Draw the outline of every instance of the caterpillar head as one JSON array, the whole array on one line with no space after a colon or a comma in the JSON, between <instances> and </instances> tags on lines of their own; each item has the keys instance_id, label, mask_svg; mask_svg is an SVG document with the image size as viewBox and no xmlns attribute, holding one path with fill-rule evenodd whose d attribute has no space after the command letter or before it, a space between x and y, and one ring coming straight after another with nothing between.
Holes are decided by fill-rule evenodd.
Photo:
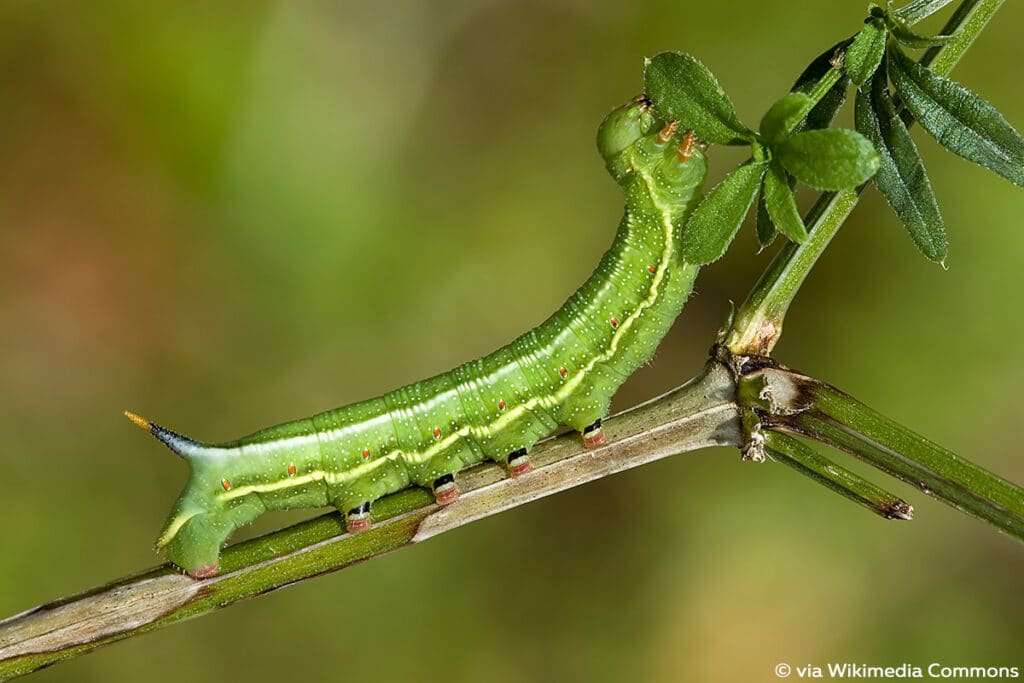
<instances>
[{"instance_id":1,"label":"caterpillar head","mask_svg":"<svg viewBox=\"0 0 1024 683\"><path fill-rule=\"evenodd\" d=\"M651 102L642 94L630 102L614 110L606 116L599 128L597 136L597 146L611 175L618 181L627 175L631 161L629 151L635 144L654 129L656 123Z\"/></svg>"},{"instance_id":2,"label":"caterpillar head","mask_svg":"<svg viewBox=\"0 0 1024 683\"><path fill-rule=\"evenodd\" d=\"M675 121L663 122L654 116L652 103L645 96L639 96L632 101L612 111L601 124L597 138L598 148L612 177L629 191L630 180L641 172L654 182L644 184L650 190L662 195L661 199L670 203L692 196L694 187L702 184L706 173L706 162L703 152L704 146L696 140L692 132Z\"/></svg>"},{"instance_id":3,"label":"caterpillar head","mask_svg":"<svg viewBox=\"0 0 1024 683\"><path fill-rule=\"evenodd\" d=\"M670 210L677 218L687 213L694 200L698 197L700 188L706 179L707 163L702 144L697 142L693 132L673 121L665 124L633 145L627 152L632 171L629 176L644 176L644 183L633 183L650 195L663 210ZM631 186L626 184L628 194Z\"/></svg>"}]
</instances>

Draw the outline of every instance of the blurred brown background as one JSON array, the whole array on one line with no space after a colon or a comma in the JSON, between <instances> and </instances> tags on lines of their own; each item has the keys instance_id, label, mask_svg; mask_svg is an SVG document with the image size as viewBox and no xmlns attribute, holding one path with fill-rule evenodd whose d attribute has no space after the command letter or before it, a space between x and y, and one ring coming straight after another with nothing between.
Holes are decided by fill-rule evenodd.
<instances>
[{"instance_id":1,"label":"blurred brown background","mask_svg":"<svg viewBox=\"0 0 1024 683\"><path fill-rule=\"evenodd\" d=\"M186 475L183 465L120 417L127 407L202 439L219 440L383 392L491 350L544 317L588 274L612 236L623 202L594 150L593 133L607 110L639 92L642 58L667 48L693 52L714 70L750 125L814 55L857 29L866 9L861 1L661 2L182 2L8 2L0 5L0 605L2 616L156 563L152 542ZM1023 547L973 520L894 483L918 510L912 523L885 523L778 465L751 465L723 449L677 457L497 516L417 547L60 665L37 675L39 681L304 680L771 680L775 663L1021 664ZM1001 179L948 155L917 133L947 220L951 245L948 273L920 258L877 193L871 190L811 278L791 314L777 357L834 383L906 424L1011 479L1024 481L1020 436L1024 194ZM695 295L653 364L635 376L615 400L623 408L677 384L697 371L730 300L741 300L765 264L748 225L727 258L702 272ZM1024 5L1009 2L954 74L1024 128L1024 93L1019 86ZM713 180L739 160L732 151L713 151ZM264 531L295 517L261 519Z\"/></svg>"}]
</instances>

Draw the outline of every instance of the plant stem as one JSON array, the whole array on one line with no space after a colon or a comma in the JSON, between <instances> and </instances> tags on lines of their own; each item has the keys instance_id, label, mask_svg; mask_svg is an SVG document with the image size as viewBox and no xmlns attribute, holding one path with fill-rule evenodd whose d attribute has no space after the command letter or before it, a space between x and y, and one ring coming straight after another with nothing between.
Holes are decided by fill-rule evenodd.
<instances>
[{"instance_id":1,"label":"plant stem","mask_svg":"<svg viewBox=\"0 0 1024 683\"><path fill-rule=\"evenodd\" d=\"M887 492L856 474L835 464L801 443L796 439L780 432L770 431L764 434L764 445L768 455L854 502L887 519L911 520L913 515L913 509L911 505L893 494Z\"/></svg>"},{"instance_id":2,"label":"plant stem","mask_svg":"<svg viewBox=\"0 0 1024 683\"><path fill-rule=\"evenodd\" d=\"M770 430L782 430L800 434L853 454L877 468L912 485L954 507L975 516L1024 542L1024 489L970 462L877 412L850 396L823 382L779 366L759 368L742 377L739 383L740 404L759 412L761 426ZM770 442L770 433L765 435L766 447Z\"/></svg>"},{"instance_id":3,"label":"plant stem","mask_svg":"<svg viewBox=\"0 0 1024 683\"><path fill-rule=\"evenodd\" d=\"M794 133L801 125L814 108L832 89L842 79L844 73L841 67L841 62L833 61L833 66L805 93L809 99L802 109L799 116L794 118L792 123L787 129L784 136Z\"/></svg>"},{"instance_id":4,"label":"plant stem","mask_svg":"<svg viewBox=\"0 0 1024 683\"><path fill-rule=\"evenodd\" d=\"M375 528L358 535L346 535L344 519L336 512L224 549L219 575L202 581L182 575L167 565L35 609L0 622L0 680L11 678L126 638L147 632L428 539L442 532L584 483L679 453L715 445L740 446L739 409L735 402L736 387L732 372L719 362L711 361L700 375L680 388L604 422L610 443L597 450L585 450L574 433L542 442L530 453L535 472L512 480L497 464L481 465L459 474L460 500L440 509L426 490L410 489L386 498L374 504Z\"/></svg>"},{"instance_id":5,"label":"plant stem","mask_svg":"<svg viewBox=\"0 0 1024 683\"><path fill-rule=\"evenodd\" d=\"M983 30L1005 0L965 0L954 12L940 33L954 36L946 45L929 48L919 62L936 73L944 76L949 74Z\"/></svg>"},{"instance_id":6,"label":"plant stem","mask_svg":"<svg viewBox=\"0 0 1024 683\"><path fill-rule=\"evenodd\" d=\"M901 479L954 506L996 526L1024 541L1024 490L915 433L902 425L873 410L850 396L824 383L813 381L808 386L808 395L813 401L828 432L833 425L838 431L832 435L843 449L863 458L865 453L875 456L889 456L901 460L899 465L910 470L910 477L896 473ZM799 427L803 425L799 416L792 422Z\"/></svg>"},{"instance_id":7,"label":"plant stem","mask_svg":"<svg viewBox=\"0 0 1024 683\"><path fill-rule=\"evenodd\" d=\"M802 244L787 243L778 253L737 312L725 342L729 349L736 355L769 355L781 335L784 318L798 291L821 255L859 200L865 185L857 189L820 195L804 220L810 237ZM956 35L948 44L927 50L921 61L936 73L947 76L1005 0L965 0L956 10L941 32Z\"/></svg>"},{"instance_id":8,"label":"plant stem","mask_svg":"<svg viewBox=\"0 0 1024 683\"><path fill-rule=\"evenodd\" d=\"M802 244L786 242L736 313L725 343L733 354L740 355L769 355L781 335L785 314L810 271L858 202L860 190L846 190L839 192L827 192L821 194L804 219L809 238Z\"/></svg>"},{"instance_id":9,"label":"plant stem","mask_svg":"<svg viewBox=\"0 0 1024 683\"><path fill-rule=\"evenodd\" d=\"M784 422L784 428L845 451L896 477L957 509L983 520L1024 542L1024 490L960 458L953 453L892 421L884 427L886 441L876 442L869 436L858 431L856 427L809 412ZM1015 489L1016 499L1006 501L1001 494L1007 488ZM871 421L871 417L864 415L864 421Z\"/></svg>"}]
</instances>

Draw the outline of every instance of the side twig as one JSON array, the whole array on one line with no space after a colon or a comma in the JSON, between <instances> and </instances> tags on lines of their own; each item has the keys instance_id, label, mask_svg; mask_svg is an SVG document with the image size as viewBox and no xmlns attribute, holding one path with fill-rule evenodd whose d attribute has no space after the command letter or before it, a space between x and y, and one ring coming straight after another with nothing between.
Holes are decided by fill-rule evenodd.
<instances>
[{"instance_id":1,"label":"side twig","mask_svg":"<svg viewBox=\"0 0 1024 683\"><path fill-rule=\"evenodd\" d=\"M885 518L907 520L912 519L913 509L911 505L902 499L881 489L867 480L819 455L796 439L780 432L769 431L764 434L764 446L768 457L783 463L852 501Z\"/></svg>"},{"instance_id":2,"label":"side twig","mask_svg":"<svg viewBox=\"0 0 1024 683\"><path fill-rule=\"evenodd\" d=\"M787 432L807 437L844 451L952 506L984 521L1024 542L1024 489L962 458L874 410L834 387L781 366L769 365L742 375L739 384L740 403L757 414L759 427L770 432L765 438L765 448L800 454L788 447L799 443L791 438L780 441L771 432ZM879 494L871 492L869 499Z\"/></svg>"}]
</instances>

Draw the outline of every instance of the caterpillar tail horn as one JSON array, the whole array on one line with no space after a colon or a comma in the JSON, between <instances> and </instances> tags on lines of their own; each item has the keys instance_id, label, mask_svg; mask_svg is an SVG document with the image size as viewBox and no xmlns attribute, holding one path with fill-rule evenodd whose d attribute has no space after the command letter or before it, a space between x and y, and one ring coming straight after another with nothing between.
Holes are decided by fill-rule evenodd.
<instances>
[{"instance_id":1,"label":"caterpillar tail horn","mask_svg":"<svg viewBox=\"0 0 1024 683\"><path fill-rule=\"evenodd\" d=\"M167 429L129 411L123 413L128 419L141 428L147 431L164 444L177 455L183 458L195 457L210 449L206 445Z\"/></svg>"}]
</instances>

